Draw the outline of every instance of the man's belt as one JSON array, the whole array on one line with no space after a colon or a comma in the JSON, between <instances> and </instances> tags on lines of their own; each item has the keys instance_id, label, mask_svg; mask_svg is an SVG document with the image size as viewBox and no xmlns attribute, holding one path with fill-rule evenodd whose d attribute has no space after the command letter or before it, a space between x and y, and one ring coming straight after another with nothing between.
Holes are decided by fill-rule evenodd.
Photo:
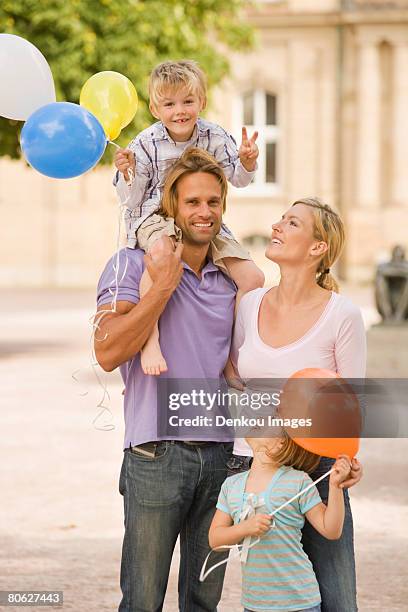
<instances>
[{"instance_id":1,"label":"man's belt","mask_svg":"<svg viewBox=\"0 0 408 612\"><path fill-rule=\"evenodd\" d=\"M143 443L139 445L129 447L131 452L143 455L154 458L157 446L162 442L168 442L172 444L185 444L192 447L200 447L209 446L218 443L214 441L206 441L166 440L160 441L154 441Z\"/></svg>"}]
</instances>

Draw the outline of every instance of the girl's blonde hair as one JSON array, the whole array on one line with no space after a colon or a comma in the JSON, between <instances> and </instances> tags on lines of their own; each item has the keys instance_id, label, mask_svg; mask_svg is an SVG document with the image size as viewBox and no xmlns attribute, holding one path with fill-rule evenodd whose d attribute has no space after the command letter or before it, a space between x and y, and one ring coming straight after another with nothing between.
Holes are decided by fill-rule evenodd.
<instances>
[{"instance_id":1,"label":"girl's blonde hair","mask_svg":"<svg viewBox=\"0 0 408 612\"><path fill-rule=\"evenodd\" d=\"M320 456L304 449L297 444L290 438L286 432L283 432L282 439L282 444L279 450L273 452L266 449L265 454L271 459L280 465L290 467L310 473L316 469L320 460Z\"/></svg>"},{"instance_id":2,"label":"girl's blonde hair","mask_svg":"<svg viewBox=\"0 0 408 612\"><path fill-rule=\"evenodd\" d=\"M227 187L228 183L223 170L216 160L205 150L189 146L171 168L165 180L160 208L157 213L165 217L170 217L174 218L177 214L178 200L177 183L184 176L195 173L208 173L215 177L221 188L221 193L222 211L225 212L226 206Z\"/></svg>"},{"instance_id":3,"label":"girl's blonde hair","mask_svg":"<svg viewBox=\"0 0 408 612\"><path fill-rule=\"evenodd\" d=\"M192 60L181 60L179 61L165 61L154 68L150 76L149 83L149 92L150 104L154 107L156 107L169 89L176 90L181 87L186 87L189 94L197 94L202 103L202 108L205 107L207 100L207 89L206 76L196 61Z\"/></svg>"},{"instance_id":4,"label":"girl's blonde hair","mask_svg":"<svg viewBox=\"0 0 408 612\"><path fill-rule=\"evenodd\" d=\"M330 270L340 255L343 249L345 240L345 234L344 225L340 217L331 207L324 203L319 198L311 197L297 200L291 205L302 204L308 206L312 209L314 220L314 238L327 244L328 248L320 261L316 271L316 276L317 284L323 288L335 292L339 292L339 288L337 282L331 274Z\"/></svg>"}]
</instances>

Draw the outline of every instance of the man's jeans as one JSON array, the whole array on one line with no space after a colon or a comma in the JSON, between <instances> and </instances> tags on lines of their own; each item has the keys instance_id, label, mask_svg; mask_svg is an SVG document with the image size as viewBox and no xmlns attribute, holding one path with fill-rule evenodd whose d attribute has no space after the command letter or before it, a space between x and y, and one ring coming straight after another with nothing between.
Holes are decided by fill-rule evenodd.
<instances>
[{"instance_id":1,"label":"man's jeans","mask_svg":"<svg viewBox=\"0 0 408 612\"><path fill-rule=\"evenodd\" d=\"M345 507L345 517L342 535L339 540L329 540L320 535L306 519L302 534L302 544L305 551L311 560L319 585L322 599L321 612L357 612L356 593L356 583L353 534L353 524L348 491L344 491ZM249 469L251 461L250 457L233 456L227 465L229 475ZM322 458L316 471L310 475L314 481L332 467L334 459ZM316 485L323 502L327 503L328 495L328 477Z\"/></svg>"},{"instance_id":2,"label":"man's jeans","mask_svg":"<svg viewBox=\"0 0 408 612\"><path fill-rule=\"evenodd\" d=\"M179 609L183 612L194 612L215 611L221 595L226 564L210 574L204 582L199 582L200 570L209 551L208 533L221 486L226 476L226 463L231 456L232 444L217 443L207 446L190 446L181 442L158 442L154 459L126 450L124 454L119 489L124 498L125 531L122 554L121 576L122 600L119 607L120 612L162 611L172 556L177 538L180 534ZM217 561L226 557L228 553L214 553Z\"/></svg>"}]
</instances>

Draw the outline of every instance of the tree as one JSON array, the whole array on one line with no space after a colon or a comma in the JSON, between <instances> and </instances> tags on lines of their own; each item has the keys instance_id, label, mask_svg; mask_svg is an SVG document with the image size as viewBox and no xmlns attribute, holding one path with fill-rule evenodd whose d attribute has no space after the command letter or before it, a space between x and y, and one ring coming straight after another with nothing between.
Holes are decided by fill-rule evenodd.
<instances>
[{"instance_id":1,"label":"tree","mask_svg":"<svg viewBox=\"0 0 408 612\"><path fill-rule=\"evenodd\" d=\"M91 75L104 70L114 70L126 75L135 85L139 98L139 109L133 122L123 131L118 141L122 145L153 121L148 108L147 82L150 71L158 63L167 59L191 58L198 61L207 74L210 89L228 73L229 65L221 50L241 50L250 48L253 42L253 32L241 17L246 0L41 0L2 0L0 7L0 31L21 36L36 45L47 59L53 74L58 100L78 103L81 87ZM0 156L7 155L15 158L20 156L19 135L23 123L0 118ZM103 161L111 161L113 147L109 147Z\"/></svg>"}]
</instances>

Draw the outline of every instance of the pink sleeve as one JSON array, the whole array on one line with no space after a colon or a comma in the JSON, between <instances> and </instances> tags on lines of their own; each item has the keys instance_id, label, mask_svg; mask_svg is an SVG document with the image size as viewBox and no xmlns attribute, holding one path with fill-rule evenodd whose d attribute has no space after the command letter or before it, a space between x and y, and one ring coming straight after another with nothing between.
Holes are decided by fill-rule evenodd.
<instances>
[{"instance_id":1,"label":"pink sleeve","mask_svg":"<svg viewBox=\"0 0 408 612\"><path fill-rule=\"evenodd\" d=\"M361 313L359 309L352 304L345 305L347 312L341 311L345 314L340 323L336 339L335 348L335 357L338 374L344 378L364 378L366 373L366 333Z\"/></svg>"}]
</instances>

